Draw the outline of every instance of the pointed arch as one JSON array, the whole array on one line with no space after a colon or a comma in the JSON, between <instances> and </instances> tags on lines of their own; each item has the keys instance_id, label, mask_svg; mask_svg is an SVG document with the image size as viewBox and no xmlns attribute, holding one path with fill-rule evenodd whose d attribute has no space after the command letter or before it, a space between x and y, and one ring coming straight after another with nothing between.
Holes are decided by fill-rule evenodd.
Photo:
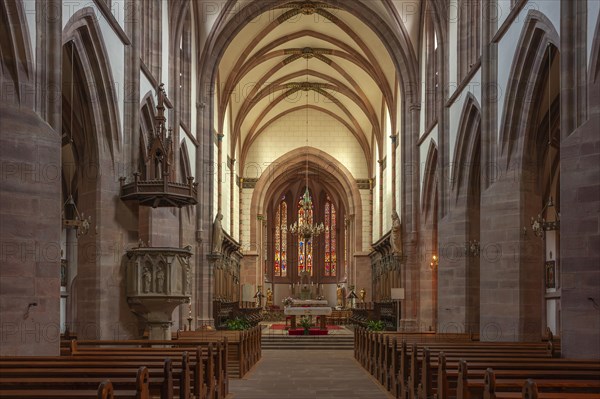
<instances>
[{"instance_id":1,"label":"pointed arch","mask_svg":"<svg viewBox=\"0 0 600 399\"><path fill-rule=\"evenodd\" d=\"M452 169L452 189L454 190L457 199L465 181L465 171L469 172L473 170L474 164L481 161L474 156L478 153L478 148L480 144L481 130L481 112L480 107L475 97L469 92L462 111L458 129L458 135L456 144Z\"/></svg>"},{"instance_id":2,"label":"pointed arch","mask_svg":"<svg viewBox=\"0 0 600 399\"><path fill-rule=\"evenodd\" d=\"M597 84L600 77L600 18L598 18L597 23L595 28L594 39L592 46L590 58L590 63L588 76L588 80L589 84Z\"/></svg>"},{"instance_id":3,"label":"pointed arch","mask_svg":"<svg viewBox=\"0 0 600 399\"><path fill-rule=\"evenodd\" d=\"M558 49L560 41L558 33L550 20L538 10L529 10L517 47L518 49L512 64L508 89L504 101L504 108L500 133L501 152L506 155L507 162L506 167L510 166L512 158L524 149L523 140L530 127L531 120L536 113L532 110L536 93L538 92L540 83L537 77L544 61L548 45L551 45Z\"/></svg>"},{"instance_id":4,"label":"pointed arch","mask_svg":"<svg viewBox=\"0 0 600 399\"><path fill-rule=\"evenodd\" d=\"M23 94L30 91L34 83L33 70L32 52L27 21L26 22L22 0L0 2L0 83L2 81L3 91L6 91L5 85L11 81L19 103L28 100ZM30 98L28 106L33 106L33 98ZM3 97L7 96L11 93L6 93Z\"/></svg>"},{"instance_id":5,"label":"pointed arch","mask_svg":"<svg viewBox=\"0 0 600 399\"><path fill-rule=\"evenodd\" d=\"M321 182L326 182L331 194L340 201L337 205L345 210L348 216L356 215L355 222L355 243L358 248L362 248L362 216L362 202L358 184L346 167L330 155L320 150L310 147L301 147L289 152L273 162L269 168L262 173L256 185L252 195L250 217L250 242L256 242L258 225L257 216L261 214L266 214L270 201L274 194L281 191L287 184L291 175L300 173L304 174L306 166L306 157L308 157L308 163L309 173L318 175Z\"/></svg>"},{"instance_id":6,"label":"pointed arch","mask_svg":"<svg viewBox=\"0 0 600 399\"><path fill-rule=\"evenodd\" d=\"M180 151L181 155L180 156L181 182L186 183L188 178L192 176L190 160L189 159L189 154L188 150L187 141L185 137L181 142Z\"/></svg>"},{"instance_id":7,"label":"pointed arch","mask_svg":"<svg viewBox=\"0 0 600 399\"><path fill-rule=\"evenodd\" d=\"M425 164L423 184L422 204L421 204L424 221L428 218L430 213L435 207L433 203L437 189L437 174L438 152L437 146L433 138L430 143Z\"/></svg>"},{"instance_id":8,"label":"pointed arch","mask_svg":"<svg viewBox=\"0 0 600 399\"><path fill-rule=\"evenodd\" d=\"M94 138L97 144L99 159L104 157L100 156L104 147L108 150L111 160L115 163L115 153L120 147L121 128L116 88L107 51L94 9L90 7L86 7L75 13L66 24L63 30L63 45L71 41L75 49L75 55L81 67L84 81L83 89L88 97L93 100L90 105L93 122Z\"/></svg>"},{"instance_id":9,"label":"pointed arch","mask_svg":"<svg viewBox=\"0 0 600 399\"><path fill-rule=\"evenodd\" d=\"M417 141L418 131L418 106L421 102L419 67L417 54L406 28L396 29L404 23L398 15L392 18L392 24L382 17L376 9L362 1L339 2L332 0L326 0L323 2L340 7L365 23L382 42L388 52L397 72L398 85L400 89L397 101L401 110L399 132L402 151L402 159L406 160L405 165L409 165L419 158L415 146L408 144ZM207 35L204 48L198 53L199 73L198 96L197 101L201 106L199 113L200 130L206 133L199 140L206 144L201 147L201 157L207 161L214 163L213 143L216 137L212 134L213 127L218 123L218 104L215 100L218 96L214 89L218 84L219 66L229 45L248 23L274 6L280 7L284 4L293 2L293 0L269 0L247 3L229 0L215 17L214 29ZM215 206L211 192L212 182L201 186L203 200L198 213L198 226L207 226L203 231L208 232ZM402 192L403 203L418 204L419 181L416 173L414 179L407 179ZM418 205L410 208L404 207L399 211L409 231L416 232L418 220ZM358 249L362 249L362 217L357 217L352 222L352 230L356 232L352 239ZM255 216L263 210L256 212L253 204L250 220L250 242L257 234ZM387 0L383 5L388 9L394 9L394 5ZM350 217L356 215L349 210ZM409 167L402 166L403 171ZM201 18L199 12L197 19Z\"/></svg>"},{"instance_id":10,"label":"pointed arch","mask_svg":"<svg viewBox=\"0 0 600 399\"><path fill-rule=\"evenodd\" d=\"M143 178L147 178L146 173L146 163L148 156L148 146L153 133L156 131L155 120L155 104L153 95L149 90L144 96L141 102L140 111L140 126L139 145L140 147L138 165L139 171L142 175Z\"/></svg>"}]
</instances>

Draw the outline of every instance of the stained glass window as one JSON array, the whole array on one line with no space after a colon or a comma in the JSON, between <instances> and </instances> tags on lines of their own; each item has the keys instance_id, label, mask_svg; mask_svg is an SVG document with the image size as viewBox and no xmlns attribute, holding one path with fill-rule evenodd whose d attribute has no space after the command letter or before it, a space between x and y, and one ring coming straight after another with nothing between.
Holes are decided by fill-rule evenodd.
<instances>
[{"instance_id":1,"label":"stained glass window","mask_svg":"<svg viewBox=\"0 0 600 399\"><path fill-rule=\"evenodd\" d=\"M298 235L298 272L307 271L312 275L313 273L313 247L311 239L306 240L302 235ZM302 208L302 196L298 203L298 225L304 220L309 224L313 223L313 207L312 202L310 208L306 210Z\"/></svg>"},{"instance_id":2,"label":"stained glass window","mask_svg":"<svg viewBox=\"0 0 600 399\"><path fill-rule=\"evenodd\" d=\"M324 276L336 276L337 270L336 271L337 259L337 247L336 238L337 220L335 206L327 195L325 206L325 248L324 271Z\"/></svg>"},{"instance_id":3,"label":"stained glass window","mask_svg":"<svg viewBox=\"0 0 600 399\"><path fill-rule=\"evenodd\" d=\"M274 275L280 277L285 277L287 274L287 219L287 204L285 201L285 196L283 196L277 210L275 217L275 242L274 265Z\"/></svg>"}]
</instances>

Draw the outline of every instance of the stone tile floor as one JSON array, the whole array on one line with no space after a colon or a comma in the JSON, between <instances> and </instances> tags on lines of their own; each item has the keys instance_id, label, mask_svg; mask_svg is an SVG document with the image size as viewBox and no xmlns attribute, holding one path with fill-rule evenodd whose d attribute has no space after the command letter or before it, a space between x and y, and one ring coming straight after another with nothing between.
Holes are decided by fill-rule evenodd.
<instances>
[{"instance_id":1,"label":"stone tile floor","mask_svg":"<svg viewBox=\"0 0 600 399\"><path fill-rule=\"evenodd\" d=\"M263 350L262 358L256 366L242 379L230 379L230 397L236 399L278 399L285 398L310 399L345 398L368 399L389 399L393 397L366 372L354 358L353 351L339 350Z\"/></svg>"}]
</instances>

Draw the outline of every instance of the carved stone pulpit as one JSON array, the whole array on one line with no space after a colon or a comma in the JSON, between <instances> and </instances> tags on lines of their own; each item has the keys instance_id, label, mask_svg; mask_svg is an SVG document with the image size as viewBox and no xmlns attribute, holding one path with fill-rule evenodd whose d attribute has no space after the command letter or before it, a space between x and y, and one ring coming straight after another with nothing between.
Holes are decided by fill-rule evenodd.
<instances>
[{"instance_id":1,"label":"carved stone pulpit","mask_svg":"<svg viewBox=\"0 0 600 399\"><path fill-rule=\"evenodd\" d=\"M127 300L132 311L145 319L149 330L149 339L166 340L170 339L171 315L176 307L190 301L191 291L191 270L190 259L192 254L190 249L147 247L139 247L127 251L128 262L127 267Z\"/></svg>"},{"instance_id":2,"label":"carved stone pulpit","mask_svg":"<svg viewBox=\"0 0 600 399\"><path fill-rule=\"evenodd\" d=\"M141 241L139 247L127 251L127 300L132 312L145 321L151 339L164 340L171 340L171 315L177 306L191 301L192 293L191 279L192 273L190 259L192 255L191 248L173 248L145 247ZM180 208L197 204L197 184L191 176L184 182L176 181L177 172L174 156L180 148L174 137L171 129L167 129L165 110L173 108L162 83L157 90L157 104L154 119L154 129L150 134L144 168L133 173L133 181L127 182L127 177L120 177L122 200L136 202L140 206L174 208ZM193 318L191 314L188 320L190 328Z\"/></svg>"}]
</instances>

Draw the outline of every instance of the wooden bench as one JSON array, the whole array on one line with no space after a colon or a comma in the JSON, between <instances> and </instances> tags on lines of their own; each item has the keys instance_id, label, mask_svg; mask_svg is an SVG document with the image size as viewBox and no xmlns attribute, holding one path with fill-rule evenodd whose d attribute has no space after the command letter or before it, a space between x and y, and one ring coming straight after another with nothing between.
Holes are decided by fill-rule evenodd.
<instances>
[{"instance_id":1,"label":"wooden bench","mask_svg":"<svg viewBox=\"0 0 600 399\"><path fill-rule=\"evenodd\" d=\"M258 326L248 330L240 331L179 331L172 342L174 343L182 341L186 343L192 342L199 344L218 341L227 338L228 344L228 373L230 377L236 377L241 378L260 360L262 352L261 345L261 328Z\"/></svg>"},{"instance_id":2,"label":"wooden bench","mask_svg":"<svg viewBox=\"0 0 600 399\"><path fill-rule=\"evenodd\" d=\"M535 379L537 380L528 379L523 382L523 379L513 380L503 380L503 383L496 379L496 375L492 369L488 369L486 373L484 398L489 399L513 399L517 398L528 399L600 399L600 380L567 380L559 378L554 378L549 380ZM497 390L510 389L508 392L503 391L499 392ZM547 390L540 392L540 389Z\"/></svg>"},{"instance_id":3,"label":"wooden bench","mask_svg":"<svg viewBox=\"0 0 600 399\"><path fill-rule=\"evenodd\" d=\"M0 397L8 399L15 398L89 398L110 399L115 396L121 398L150 399L149 380L149 374L147 368L141 366L133 378L119 378L114 381L118 387L115 390L113 381L107 380L103 378L99 379L79 377L60 376L52 377L7 377L4 373L0 379Z\"/></svg>"},{"instance_id":4,"label":"wooden bench","mask_svg":"<svg viewBox=\"0 0 600 399\"><path fill-rule=\"evenodd\" d=\"M138 367L140 361L125 361L121 359L114 359L74 361L61 357L59 358L50 358L41 360L28 358L5 360L0 360L0 373L3 378L68 378L78 377L92 379L112 379L115 383L122 378L130 378ZM159 362L148 362L147 368L149 375L149 388L152 396L159 396L163 398L173 398L177 393L181 399L191 397L191 386L190 369L187 357L183 355L179 365L169 359ZM8 379L2 381L8 384ZM174 366L179 370L173 371Z\"/></svg>"},{"instance_id":5,"label":"wooden bench","mask_svg":"<svg viewBox=\"0 0 600 399\"><path fill-rule=\"evenodd\" d=\"M469 377L483 379L485 371L488 367L494 367L507 376L520 370L520 372L531 371L545 372L554 376L560 376L563 369L578 371L592 375L600 373L600 366L596 362L576 360L549 358L537 358L533 359L519 358L481 358L462 356L462 359L456 358L446 359L445 353L441 352L437 356L436 361L431 361L430 368L435 368L437 363L437 374L431 377L432 382L437 382L434 391L439 399L446 399L460 395L464 397L469 394L463 391L465 384L463 380L466 375L466 363L465 359L469 359ZM425 387L426 382L421 378L423 392L421 397L431 391ZM421 375L427 372L422 370ZM461 375L461 369L464 370Z\"/></svg>"},{"instance_id":6,"label":"wooden bench","mask_svg":"<svg viewBox=\"0 0 600 399\"><path fill-rule=\"evenodd\" d=\"M469 369L466 362L463 358L457 362L454 358L451 366L454 370L448 372L445 354L439 354L436 393L439 399L443 399L456 396L457 398L478 397L483 397L484 380L486 370L490 367L494 367L500 374L502 378L520 378L524 380L531 377L542 378L560 378L564 376L564 379L600 379L600 365L588 361L557 359L552 358L546 359L524 359L520 358L490 359L469 359ZM422 396L431 391L424 389ZM426 385L422 378L422 384Z\"/></svg>"},{"instance_id":7,"label":"wooden bench","mask_svg":"<svg viewBox=\"0 0 600 399\"><path fill-rule=\"evenodd\" d=\"M404 394L416 398L419 384L418 375L422 361L421 355L424 346L416 344L425 342L437 352L444 350L451 354L461 354L468 350L470 356L487 358L511 356L513 358L547 358L552 356L547 343L527 343L521 344L507 343L471 342L468 335L450 335L445 337L452 339L448 342L440 341L440 338L431 335L413 334L407 336L413 340L412 346L408 346L405 340L398 346L398 337L404 338L405 334L389 333L373 333L358 331L355 340L360 342L355 355L361 364L385 387L398 398ZM427 391L431 385L426 383L424 387ZM411 358L413 351L416 357ZM421 373L427 378L427 373ZM430 339L425 339L426 335Z\"/></svg>"},{"instance_id":8,"label":"wooden bench","mask_svg":"<svg viewBox=\"0 0 600 399\"><path fill-rule=\"evenodd\" d=\"M551 369L566 364L564 360L553 358L555 354L552 342L513 343L471 342L470 335L449 335L450 340L444 342L443 337L423 334L373 333L358 329L355 336L355 358L387 389L397 398L430 398L437 394L439 399L447 398L449 392L457 394L458 372L446 372L446 358L450 359L449 364L457 369L459 359L464 358L485 369L490 364L496 364L506 368L515 368L515 364L522 364L524 368L536 367L535 363L526 365L534 360L539 367ZM590 365L575 361L568 364L585 369ZM410 346L403 337L407 337L413 341ZM555 363L546 365L547 360Z\"/></svg>"},{"instance_id":9,"label":"wooden bench","mask_svg":"<svg viewBox=\"0 0 600 399\"><path fill-rule=\"evenodd\" d=\"M151 360L155 361L167 357L176 357L189 351L192 372L191 374L194 394L209 398L226 396L228 392L227 355L228 344L226 337L223 342L218 341L200 345L196 342L157 341L138 340L134 341L72 341L71 352L73 358L94 357L106 359L125 358L145 363ZM163 347L138 347L141 346L157 345Z\"/></svg>"}]
</instances>

